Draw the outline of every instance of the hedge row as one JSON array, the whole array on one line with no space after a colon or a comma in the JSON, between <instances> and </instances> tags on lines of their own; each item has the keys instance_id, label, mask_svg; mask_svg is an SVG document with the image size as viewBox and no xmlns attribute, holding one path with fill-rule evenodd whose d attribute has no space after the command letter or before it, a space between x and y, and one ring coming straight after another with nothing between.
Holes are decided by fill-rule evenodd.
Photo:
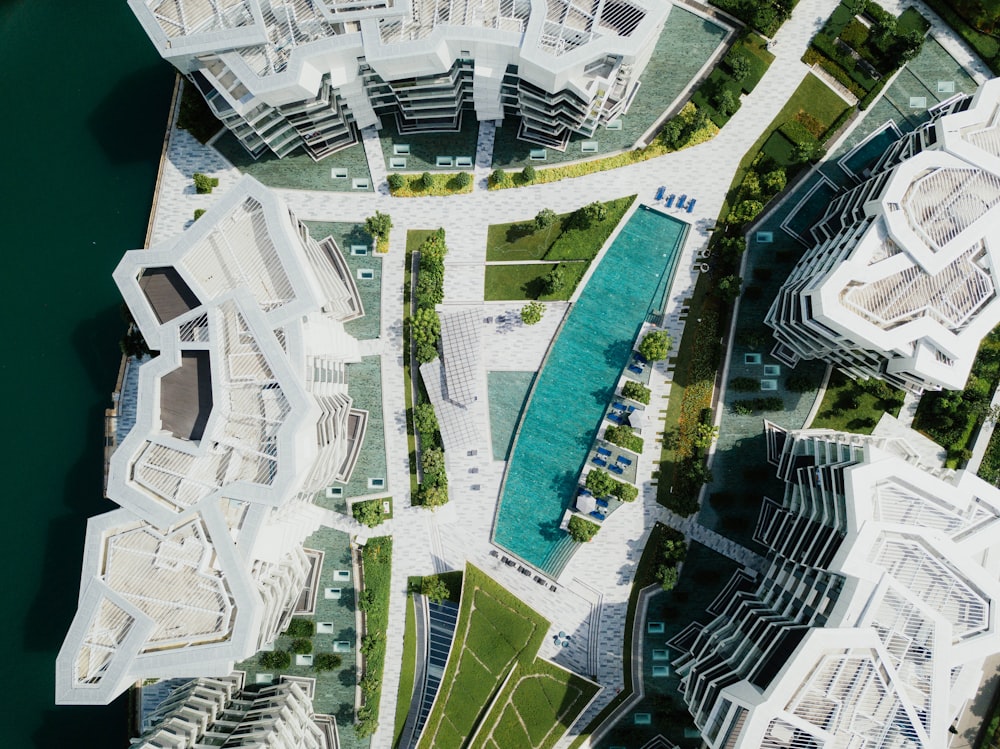
<instances>
[{"instance_id":1,"label":"hedge row","mask_svg":"<svg viewBox=\"0 0 1000 749\"><path fill-rule=\"evenodd\" d=\"M391 575L392 537L371 537L362 549L362 560L365 592L369 601L365 608L365 635L362 641L361 650L364 657L364 670L361 682L364 703L357 713L356 733L361 737L371 736L378 727L378 712L381 696L381 684L386 652L386 636L388 625Z\"/></svg>"}]
</instances>

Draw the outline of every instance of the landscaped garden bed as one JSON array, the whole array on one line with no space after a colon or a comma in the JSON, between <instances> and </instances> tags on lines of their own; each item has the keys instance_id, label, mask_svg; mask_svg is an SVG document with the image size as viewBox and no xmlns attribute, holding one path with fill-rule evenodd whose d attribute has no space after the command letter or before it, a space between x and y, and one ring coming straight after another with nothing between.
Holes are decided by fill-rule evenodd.
<instances>
[{"instance_id":1,"label":"landscaped garden bed","mask_svg":"<svg viewBox=\"0 0 1000 749\"><path fill-rule=\"evenodd\" d=\"M996 75L1000 73L1000 7L992 0L926 0L927 4L945 20L951 28L959 34L976 52Z\"/></svg>"},{"instance_id":2,"label":"landscaped garden bed","mask_svg":"<svg viewBox=\"0 0 1000 749\"><path fill-rule=\"evenodd\" d=\"M392 549L392 537L371 537L362 550L364 589L360 594L358 604L365 617L365 633L361 643L361 652L364 657L362 677L360 683L364 703L357 711L356 733L360 736L370 736L378 728L378 713L381 696L381 689L386 651L386 634L388 626Z\"/></svg>"},{"instance_id":3,"label":"landscaped garden bed","mask_svg":"<svg viewBox=\"0 0 1000 749\"><path fill-rule=\"evenodd\" d=\"M906 393L878 379L858 380L853 379L835 369L831 376L822 402L813 421L809 426L813 428L825 428L862 434L870 434L884 412L897 417Z\"/></svg>"}]
</instances>

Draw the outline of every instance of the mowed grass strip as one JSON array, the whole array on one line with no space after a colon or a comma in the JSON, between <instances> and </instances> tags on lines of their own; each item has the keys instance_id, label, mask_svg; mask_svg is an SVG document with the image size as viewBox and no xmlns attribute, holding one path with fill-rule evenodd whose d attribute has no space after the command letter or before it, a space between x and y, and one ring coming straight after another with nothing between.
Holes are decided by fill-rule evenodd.
<instances>
[{"instance_id":1,"label":"mowed grass strip","mask_svg":"<svg viewBox=\"0 0 1000 749\"><path fill-rule=\"evenodd\" d=\"M551 749L576 719L597 692L597 685L549 662L537 658L530 664L519 663L504 687L493 703L478 732L478 741L483 745L489 738L500 747L516 746L537 749ZM518 732L510 727L512 716L523 734L526 730L527 738L516 739L518 743L509 743L515 740L510 734Z\"/></svg>"},{"instance_id":2,"label":"mowed grass strip","mask_svg":"<svg viewBox=\"0 0 1000 749\"><path fill-rule=\"evenodd\" d=\"M587 261L574 261L561 264L566 274L566 281L562 288L553 294L544 293L544 279L559 263L545 263L494 265L485 265L485 301L525 300L556 301L564 301L570 298L589 266Z\"/></svg>"},{"instance_id":3,"label":"mowed grass strip","mask_svg":"<svg viewBox=\"0 0 1000 749\"><path fill-rule=\"evenodd\" d=\"M507 709L502 714L493 734L493 738L500 746L525 748L534 746L513 709Z\"/></svg>"},{"instance_id":4,"label":"mowed grass strip","mask_svg":"<svg viewBox=\"0 0 1000 749\"><path fill-rule=\"evenodd\" d=\"M484 573L468 565L464 577L458 623L452 650L442 681L441 689L428 720L419 744L420 749L458 749L466 742L491 702L512 664L533 659L549 626L546 620L513 596Z\"/></svg>"}]
</instances>

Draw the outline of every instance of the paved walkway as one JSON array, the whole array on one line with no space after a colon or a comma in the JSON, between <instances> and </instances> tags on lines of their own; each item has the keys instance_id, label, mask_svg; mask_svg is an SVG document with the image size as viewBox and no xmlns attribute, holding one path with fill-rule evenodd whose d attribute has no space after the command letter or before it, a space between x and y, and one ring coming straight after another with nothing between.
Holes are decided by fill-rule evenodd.
<instances>
[{"instance_id":1,"label":"paved walkway","mask_svg":"<svg viewBox=\"0 0 1000 749\"><path fill-rule=\"evenodd\" d=\"M388 195L384 160L375 132L362 133L376 193L278 191L301 219L361 222L377 209L390 214L394 224L388 253L382 257L382 326L379 339L364 346L381 357L389 491L394 499L394 519L377 531L395 536L386 661L378 730L371 749L391 747L401 658L407 577L461 567L467 561L480 567L553 622L553 630L573 634L571 647L558 649L547 637L541 655L596 679L606 688L558 745L565 747L623 686L621 647L630 586L650 529L659 520L754 570L762 569L763 559L690 520L679 518L657 504L650 476L659 457L660 443L651 437L636 466L643 478L641 500L612 514L594 541L580 548L552 590L500 563L489 540L505 464L493 460L487 432L481 445L462 455L446 455L452 502L433 515L410 505L402 357L402 293L406 231L444 226L447 234L445 305L481 309L484 321L484 365L488 370L536 370L568 305L551 303L541 324L528 328L514 320L519 303L483 303L487 225L530 219L543 207L566 213L590 202L635 194L649 203L659 184L697 198L695 212L674 214L692 224L666 304L666 326L676 343L684 328L684 305L694 289L700 263L697 253L707 247L707 230L719 213L739 159L774 118L809 71L800 59L810 39L837 5L837 0L802 0L774 39L775 62L723 131L707 143L638 164L562 182L494 192L484 190L495 133L491 123L481 123L472 194L399 200ZM173 133L154 225L154 242L169 238L190 223L195 208L209 206L214 197L194 195L190 174L196 168L221 178L217 192L225 192L240 176L215 150L200 146L184 132ZM654 368L649 419L661 421L670 394L671 370L662 362ZM947 33L937 38L963 65L973 58ZM940 22L919 2L920 10L938 26Z\"/></svg>"}]
</instances>

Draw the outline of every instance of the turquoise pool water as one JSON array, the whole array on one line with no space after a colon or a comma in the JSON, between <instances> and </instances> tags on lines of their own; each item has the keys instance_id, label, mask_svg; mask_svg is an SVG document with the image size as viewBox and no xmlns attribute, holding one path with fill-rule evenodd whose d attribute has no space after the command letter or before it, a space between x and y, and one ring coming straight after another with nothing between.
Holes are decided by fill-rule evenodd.
<instances>
[{"instance_id":1,"label":"turquoise pool water","mask_svg":"<svg viewBox=\"0 0 1000 749\"><path fill-rule=\"evenodd\" d=\"M576 480L638 332L648 313L660 308L688 224L641 206L619 233L568 316L533 389L511 457L494 526L494 541L533 566L553 574L558 574L557 552L567 535L558 528L561 516L575 494Z\"/></svg>"},{"instance_id":2,"label":"turquoise pool water","mask_svg":"<svg viewBox=\"0 0 1000 749\"><path fill-rule=\"evenodd\" d=\"M487 373L490 423L493 459L503 461L507 460L513 440L517 424L520 419L535 375L534 371L492 371Z\"/></svg>"}]
</instances>

